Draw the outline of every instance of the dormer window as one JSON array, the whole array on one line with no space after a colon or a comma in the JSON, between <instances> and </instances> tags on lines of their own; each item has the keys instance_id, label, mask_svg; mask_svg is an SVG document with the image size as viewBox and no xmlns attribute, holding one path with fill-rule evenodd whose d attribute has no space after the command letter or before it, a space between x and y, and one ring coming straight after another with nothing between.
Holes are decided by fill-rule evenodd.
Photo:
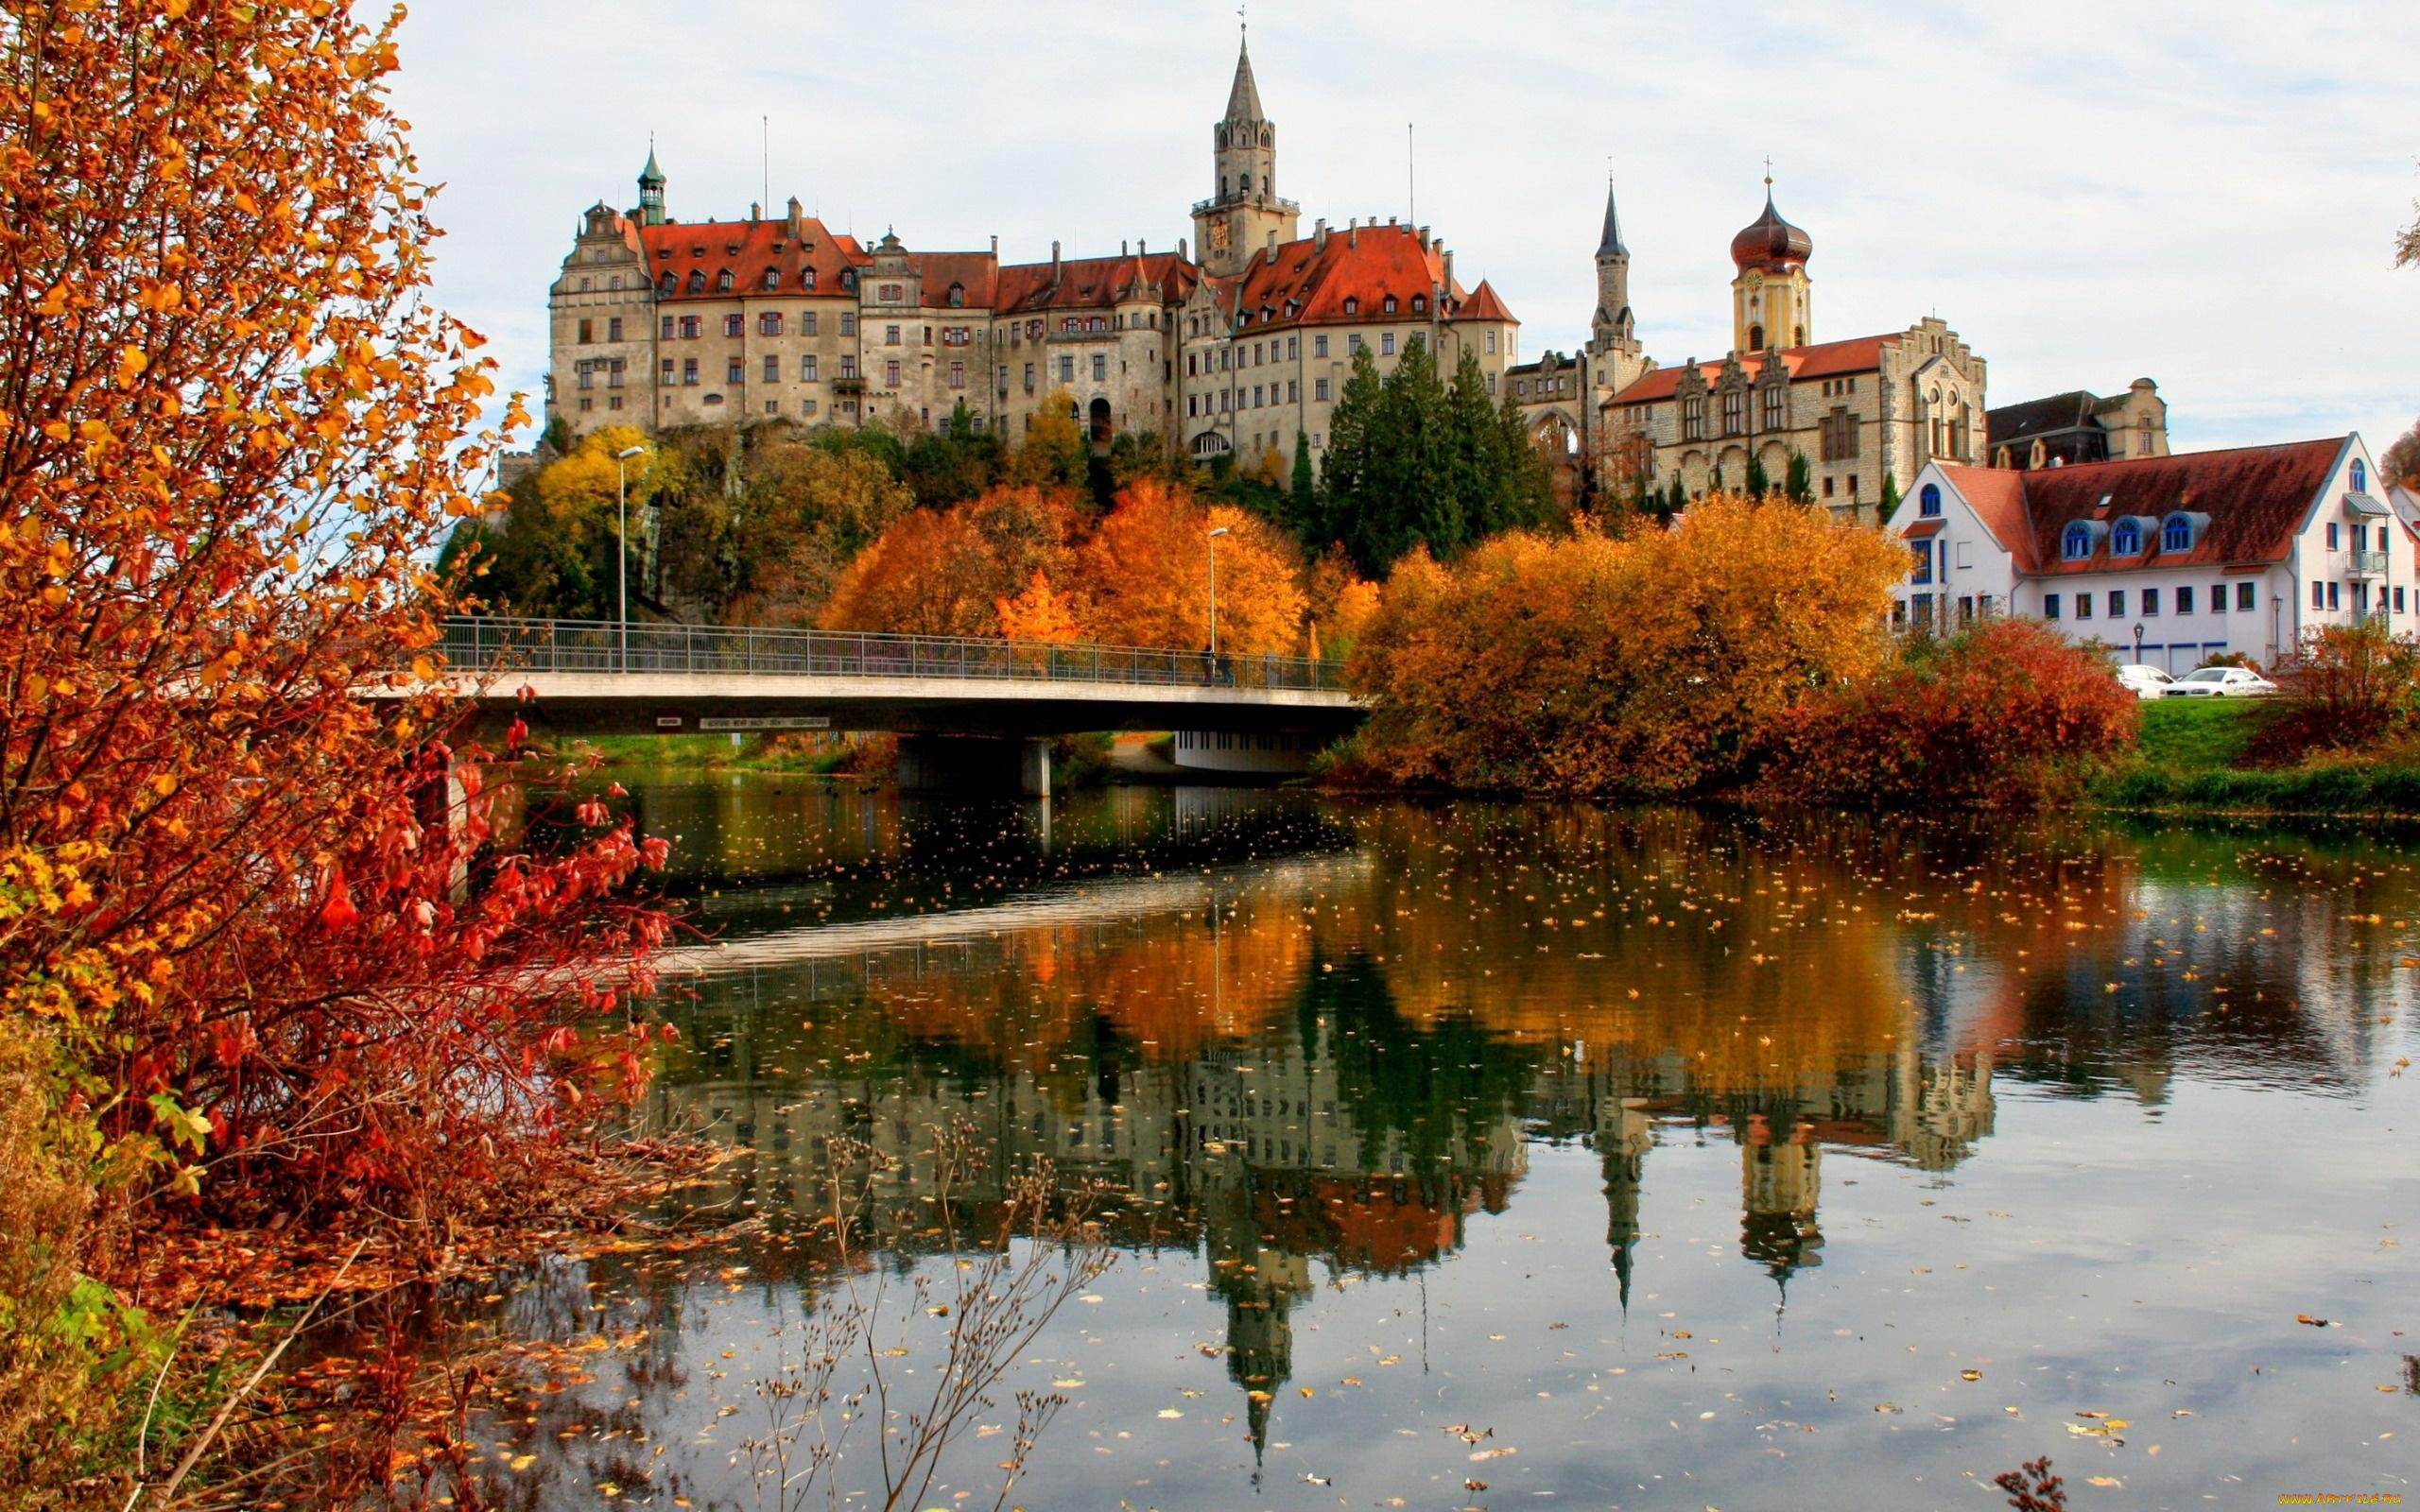
<instances>
[{"instance_id":1,"label":"dormer window","mask_svg":"<svg viewBox=\"0 0 2420 1512\"><path fill-rule=\"evenodd\" d=\"M954 308L962 308L966 303L963 284L954 283L948 288L948 306Z\"/></svg>"},{"instance_id":2,"label":"dormer window","mask_svg":"<svg viewBox=\"0 0 2420 1512\"><path fill-rule=\"evenodd\" d=\"M2122 522L2114 527L2111 537L2111 551L2113 556L2138 556L2142 550L2142 535L2139 527L2132 519Z\"/></svg>"},{"instance_id":3,"label":"dormer window","mask_svg":"<svg viewBox=\"0 0 2420 1512\"><path fill-rule=\"evenodd\" d=\"M734 285L734 276L730 268L722 268L717 274L716 285L717 291L729 291Z\"/></svg>"},{"instance_id":4,"label":"dormer window","mask_svg":"<svg viewBox=\"0 0 2420 1512\"><path fill-rule=\"evenodd\" d=\"M1395 314L1398 308L1396 298L1391 295L1384 297L1382 309L1385 314Z\"/></svg>"},{"instance_id":5,"label":"dormer window","mask_svg":"<svg viewBox=\"0 0 2420 1512\"><path fill-rule=\"evenodd\" d=\"M2366 492L2366 470L2364 462L2359 458L2354 458L2350 465L2349 479L2351 491L2358 493Z\"/></svg>"},{"instance_id":6,"label":"dormer window","mask_svg":"<svg viewBox=\"0 0 2420 1512\"><path fill-rule=\"evenodd\" d=\"M842 270L841 277L841 286L844 291L854 293L857 287L857 281L856 269L851 268Z\"/></svg>"},{"instance_id":7,"label":"dormer window","mask_svg":"<svg viewBox=\"0 0 2420 1512\"><path fill-rule=\"evenodd\" d=\"M1349 316L1358 314L1358 302L1357 298L1348 297L1343 302L1344 313Z\"/></svg>"},{"instance_id":8,"label":"dormer window","mask_svg":"<svg viewBox=\"0 0 2420 1512\"><path fill-rule=\"evenodd\" d=\"M2161 535L2161 549L2165 552L2183 552L2191 549L2194 535L2193 523L2187 515L2180 513L2169 516L2163 525Z\"/></svg>"},{"instance_id":9,"label":"dormer window","mask_svg":"<svg viewBox=\"0 0 2420 1512\"><path fill-rule=\"evenodd\" d=\"M762 278L762 287L767 290L776 290L779 285L779 274L777 268L769 266L764 271Z\"/></svg>"},{"instance_id":10,"label":"dormer window","mask_svg":"<svg viewBox=\"0 0 2420 1512\"><path fill-rule=\"evenodd\" d=\"M817 270L812 266L807 266L803 270L802 277L803 287L807 290L814 290L817 286Z\"/></svg>"},{"instance_id":11,"label":"dormer window","mask_svg":"<svg viewBox=\"0 0 2420 1512\"><path fill-rule=\"evenodd\" d=\"M1427 307L1427 301L1426 295L1414 295L1411 301L1411 308L1414 313L1425 313Z\"/></svg>"},{"instance_id":12,"label":"dormer window","mask_svg":"<svg viewBox=\"0 0 2420 1512\"><path fill-rule=\"evenodd\" d=\"M1928 483L1920 490L1920 515L1924 517L1938 517L1943 513L1941 492L1937 484Z\"/></svg>"},{"instance_id":13,"label":"dormer window","mask_svg":"<svg viewBox=\"0 0 2420 1512\"><path fill-rule=\"evenodd\" d=\"M2063 560L2080 560L2087 558L2093 554L2093 537L2089 527L2080 523L2068 526L2063 537L2062 551Z\"/></svg>"},{"instance_id":14,"label":"dormer window","mask_svg":"<svg viewBox=\"0 0 2420 1512\"><path fill-rule=\"evenodd\" d=\"M701 269L693 269L687 281L687 292L694 294L703 292L705 285L705 277Z\"/></svg>"},{"instance_id":15,"label":"dormer window","mask_svg":"<svg viewBox=\"0 0 2420 1512\"><path fill-rule=\"evenodd\" d=\"M659 293L665 297L670 297L677 291L677 278L671 271L667 270L663 273L659 282Z\"/></svg>"}]
</instances>

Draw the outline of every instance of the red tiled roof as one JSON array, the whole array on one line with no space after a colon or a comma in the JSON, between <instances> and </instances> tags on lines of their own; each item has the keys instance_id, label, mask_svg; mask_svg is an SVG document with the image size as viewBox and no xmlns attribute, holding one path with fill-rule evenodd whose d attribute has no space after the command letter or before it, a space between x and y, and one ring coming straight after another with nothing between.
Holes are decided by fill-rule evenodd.
<instances>
[{"instance_id":1,"label":"red tiled roof","mask_svg":"<svg viewBox=\"0 0 2420 1512\"><path fill-rule=\"evenodd\" d=\"M675 275L674 300L721 298L763 291L763 274L768 266L777 269L782 294L839 298L848 293L841 287L841 270L870 262L852 237L831 234L820 221L805 216L799 236L791 237L786 219L642 225L635 227L651 280L660 284L666 271ZM692 295L689 285L693 270L704 274L703 289ZM816 288L804 290L802 274L811 266L816 271ZM719 274L727 268L734 275L731 290L718 289Z\"/></svg>"},{"instance_id":2,"label":"red tiled roof","mask_svg":"<svg viewBox=\"0 0 2420 1512\"><path fill-rule=\"evenodd\" d=\"M1943 464L1941 469L1958 494L1967 502L1996 544L2010 553L2018 572L2034 571L2033 536L2028 524L2024 481L2029 474L2015 471Z\"/></svg>"},{"instance_id":3,"label":"red tiled roof","mask_svg":"<svg viewBox=\"0 0 2420 1512\"><path fill-rule=\"evenodd\" d=\"M991 252L917 252L909 256L922 280L922 303L928 308L952 308L948 291L954 283L962 288L964 308L989 309L994 300L999 272L996 257Z\"/></svg>"},{"instance_id":4,"label":"red tiled roof","mask_svg":"<svg viewBox=\"0 0 2420 1512\"><path fill-rule=\"evenodd\" d=\"M1944 467L1957 490L1977 507L2023 571L2061 575L2176 566L2223 566L2281 560L2344 451L2346 438L2112 461L2023 472ZM2128 515L2151 520L2142 553L2113 559L2103 540L2089 558L2063 560L2061 540L2068 525L2079 521L2112 523ZM2209 524L2189 550L2170 554L2160 550L2158 524L2179 509L2208 515ZM2013 511L2007 504L2012 484L2022 507ZM2015 537L2001 534L2003 521Z\"/></svg>"},{"instance_id":5,"label":"red tiled roof","mask_svg":"<svg viewBox=\"0 0 2420 1512\"><path fill-rule=\"evenodd\" d=\"M1518 323L1488 281L1484 280L1453 310L1449 318L1456 320L1493 320Z\"/></svg>"},{"instance_id":6,"label":"red tiled roof","mask_svg":"<svg viewBox=\"0 0 2420 1512\"><path fill-rule=\"evenodd\" d=\"M1259 252L1236 280L1222 281L1217 289L1222 305L1249 321L1248 328L1366 322L1388 318L1384 300L1392 295L1398 303L1393 318L1428 317L1432 311L1414 311L1411 301L1442 295L1444 318L1514 319L1498 297L1483 284L1484 304L1475 312L1471 303L1481 297L1446 284L1443 250L1437 242L1424 246L1409 226L1365 226L1355 230L1328 232L1323 247L1319 237L1305 238Z\"/></svg>"},{"instance_id":7,"label":"red tiled roof","mask_svg":"<svg viewBox=\"0 0 2420 1512\"><path fill-rule=\"evenodd\" d=\"M1779 354L1793 382L1877 370L1884 347L1897 344L1897 335L1860 337L1783 350ZM1607 407L1672 399L1687 365L1682 364L1646 373L1606 402ZM1739 361L1752 381L1762 370L1763 353L1742 353ZM1725 366L1721 361L1699 364L1709 387L1718 381Z\"/></svg>"},{"instance_id":8,"label":"red tiled roof","mask_svg":"<svg viewBox=\"0 0 2420 1512\"><path fill-rule=\"evenodd\" d=\"M1129 254L1008 266L999 268L995 309L1006 314L1058 308L1096 308L1111 305L1139 278L1159 299L1171 302L1184 298L1201 277L1198 267L1171 252Z\"/></svg>"}]
</instances>

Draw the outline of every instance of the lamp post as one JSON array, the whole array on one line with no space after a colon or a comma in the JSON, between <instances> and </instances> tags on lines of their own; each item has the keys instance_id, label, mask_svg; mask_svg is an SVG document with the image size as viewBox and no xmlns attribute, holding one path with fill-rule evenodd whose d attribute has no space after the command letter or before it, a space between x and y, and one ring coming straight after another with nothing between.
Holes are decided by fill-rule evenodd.
<instances>
[{"instance_id":1,"label":"lamp post","mask_svg":"<svg viewBox=\"0 0 2420 1512\"><path fill-rule=\"evenodd\" d=\"M1216 568L1216 540L1230 534L1230 527L1219 526L1208 531L1209 648L1213 662L1213 674L1215 678L1218 648L1217 588Z\"/></svg>"},{"instance_id":2,"label":"lamp post","mask_svg":"<svg viewBox=\"0 0 2420 1512\"><path fill-rule=\"evenodd\" d=\"M627 673L628 666L627 570L628 566L627 537L626 470L628 461L644 455L645 447L634 445L615 454L617 472L617 610L618 670Z\"/></svg>"},{"instance_id":3,"label":"lamp post","mask_svg":"<svg viewBox=\"0 0 2420 1512\"><path fill-rule=\"evenodd\" d=\"M2137 665L2142 664L2142 653L2145 629L2143 624L2138 621L2132 627L2135 643L2135 661Z\"/></svg>"}]
</instances>

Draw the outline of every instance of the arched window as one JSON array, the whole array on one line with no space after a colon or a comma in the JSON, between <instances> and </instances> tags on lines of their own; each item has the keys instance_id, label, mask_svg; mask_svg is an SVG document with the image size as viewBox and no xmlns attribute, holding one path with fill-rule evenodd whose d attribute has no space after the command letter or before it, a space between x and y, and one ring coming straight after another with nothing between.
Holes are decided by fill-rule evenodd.
<instances>
[{"instance_id":1,"label":"arched window","mask_svg":"<svg viewBox=\"0 0 2420 1512\"><path fill-rule=\"evenodd\" d=\"M733 287L734 280L732 271L727 267L718 272L716 284L717 291L728 291Z\"/></svg>"},{"instance_id":2,"label":"arched window","mask_svg":"<svg viewBox=\"0 0 2420 1512\"><path fill-rule=\"evenodd\" d=\"M1749 328L1746 348L1750 351L1762 351L1764 347L1764 329L1761 324L1754 324Z\"/></svg>"},{"instance_id":3,"label":"arched window","mask_svg":"<svg viewBox=\"0 0 2420 1512\"><path fill-rule=\"evenodd\" d=\"M701 269L693 269L687 282L687 291L693 294L702 292L705 285L704 274Z\"/></svg>"},{"instance_id":4,"label":"arched window","mask_svg":"<svg viewBox=\"0 0 2420 1512\"><path fill-rule=\"evenodd\" d=\"M1936 517L1942 515L1941 490L1937 485L1928 483L1920 491L1920 515L1927 517Z\"/></svg>"},{"instance_id":5,"label":"arched window","mask_svg":"<svg viewBox=\"0 0 2420 1512\"><path fill-rule=\"evenodd\" d=\"M2082 524L2069 525L2063 537L2063 558L2069 560L2084 559L2092 555L2092 536L2088 527Z\"/></svg>"},{"instance_id":6,"label":"arched window","mask_svg":"<svg viewBox=\"0 0 2420 1512\"><path fill-rule=\"evenodd\" d=\"M2192 544L2192 524L2190 520L2180 514L2169 518L2163 525L2161 542L2163 551L2175 552L2188 550Z\"/></svg>"},{"instance_id":7,"label":"arched window","mask_svg":"<svg viewBox=\"0 0 2420 1512\"><path fill-rule=\"evenodd\" d=\"M2359 458L2355 458L2351 464L2349 476L2351 490L2358 493L2366 491L2366 471L2364 463Z\"/></svg>"},{"instance_id":8,"label":"arched window","mask_svg":"<svg viewBox=\"0 0 2420 1512\"><path fill-rule=\"evenodd\" d=\"M1238 175L1238 192L1244 194L1251 193L1252 181L1249 172Z\"/></svg>"},{"instance_id":9,"label":"arched window","mask_svg":"<svg viewBox=\"0 0 2420 1512\"><path fill-rule=\"evenodd\" d=\"M1225 175L1221 175L1219 182L1219 196L1224 198L1229 193L1229 181Z\"/></svg>"},{"instance_id":10,"label":"arched window","mask_svg":"<svg viewBox=\"0 0 2420 1512\"><path fill-rule=\"evenodd\" d=\"M2133 520L2119 523L2113 530L2111 537L2111 551L2113 556L2131 556L2139 554L2142 549L2142 539L2139 527Z\"/></svg>"}]
</instances>

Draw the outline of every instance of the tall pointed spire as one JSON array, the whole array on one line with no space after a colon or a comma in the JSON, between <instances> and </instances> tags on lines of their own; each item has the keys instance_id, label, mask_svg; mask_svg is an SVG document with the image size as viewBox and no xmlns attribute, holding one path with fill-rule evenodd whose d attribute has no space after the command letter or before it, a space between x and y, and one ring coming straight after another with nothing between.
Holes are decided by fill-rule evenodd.
<instances>
[{"instance_id":1,"label":"tall pointed spire","mask_svg":"<svg viewBox=\"0 0 2420 1512\"><path fill-rule=\"evenodd\" d=\"M1262 110L1249 56L1248 36L1239 45L1239 55L1224 118L1232 122L1263 120Z\"/></svg>"},{"instance_id":2,"label":"tall pointed spire","mask_svg":"<svg viewBox=\"0 0 2420 1512\"><path fill-rule=\"evenodd\" d=\"M1599 245L1597 250L1599 256L1616 255L1628 256L1627 249L1622 243L1618 229L1615 191L1612 175L1609 169L1604 215Z\"/></svg>"}]
</instances>

